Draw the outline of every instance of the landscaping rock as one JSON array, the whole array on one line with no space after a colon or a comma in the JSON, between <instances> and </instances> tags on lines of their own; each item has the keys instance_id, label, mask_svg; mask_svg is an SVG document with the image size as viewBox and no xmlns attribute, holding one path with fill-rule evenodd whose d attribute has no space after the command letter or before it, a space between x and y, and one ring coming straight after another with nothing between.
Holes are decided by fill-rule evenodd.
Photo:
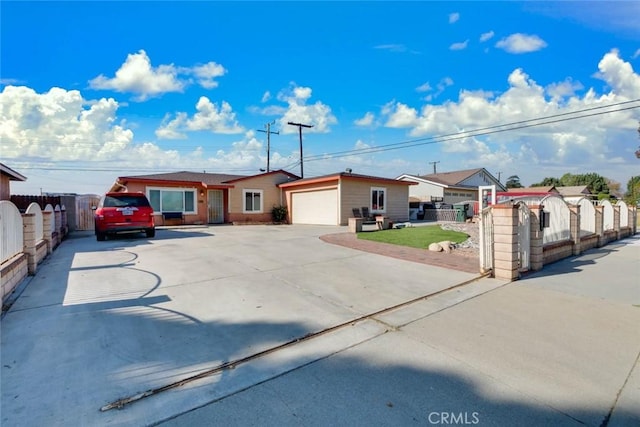
<instances>
[{"instance_id":1,"label":"landscaping rock","mask_svg":"<svg viewBox=\"0 0 640 427\"><path fill-rule=\"evenodd\" d=\"M454 245L449 241L443 241L438 243L438 245L440 245L442 249L445 253L450 253L454 247Z\"/></svg>"},{"instance_id":2,"label":"landscaping rock","mask_svg":"<svg viewBox=\"0 0 640 427\"><path fill-rule=\"evenodd\" d=\"M438 243L431 243L428 248L429 252L430 251L440 252L443 251L442 245L441 247Z\"/></svg>"}]
</instances>

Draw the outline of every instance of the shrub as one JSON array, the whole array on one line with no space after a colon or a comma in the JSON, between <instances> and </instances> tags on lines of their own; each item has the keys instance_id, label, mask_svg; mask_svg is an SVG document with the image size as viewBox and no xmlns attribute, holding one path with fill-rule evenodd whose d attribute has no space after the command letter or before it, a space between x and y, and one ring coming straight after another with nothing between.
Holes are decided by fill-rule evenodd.
<instances>
[{"instance_id":1,"label":"shrub","mask_svg":"<svg viewBox=\"0 0 640 427\"><path fill-rule=\"evenodd\" d=\"M286 222L287 218L288 211L286 206L274 206L272 210L272 215L273 221L279 223Z\"/></svg>"}]
</instances>

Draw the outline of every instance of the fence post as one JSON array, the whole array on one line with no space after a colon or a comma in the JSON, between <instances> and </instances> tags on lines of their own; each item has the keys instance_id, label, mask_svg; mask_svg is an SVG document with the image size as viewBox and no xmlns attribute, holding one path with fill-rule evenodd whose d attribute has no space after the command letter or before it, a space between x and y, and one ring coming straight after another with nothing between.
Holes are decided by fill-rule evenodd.
<instances>
[{"instance_id":1,"label":"fence post","mask_svg":"<svg viewBox=\"0 0 640 427\"><path fill-rule=\"evenodd\" d=\"M28 274L35 275L37 267L37 254L36 247L37 243L36 236L36 215L32 213L22 214L23 224L23 244L24 248L23 251L27 254Z\"/></svg>"},{"instance_id":2,"label":"fence post","mask_svg":"<svg viewBox=\"0 0 640 427\"><path fill-rule=\"evenodd\" d=\"M597 236L597 247L602 247L604 244L604 235L603 237L604 232L603 227L604 227L603 220L604 211L604 207L600 205L594 206L595 210L595 233Z\"/></svg>"},{"instance_id":3,"label":"fence post","mask_svg":"<svg viewBox=\"0 0 640 427\"><path fill-rule=\"evenodd\" d=\"M506 204L500 204L492 206L493 214L494 238L494 274L496 278L512 280L519 278L519 264L518 231L519 214L518 207L511 202Z\"/></svg>"},{"instance_id":4,"label":"fence post","mask_svg":"<svg viewBox=\"0 0 640 427\"><path fill-rule=\"evenodd\" d=\"M620 238L620 206L616 205L617 206L613 206L613 211L614 215L613 220L614 221L613 226L615 233L615 240L621 239Z\"/></svg>"},{"instance_id":5,"label":"fence post","mask_svg":"<svg viewBox=\"0 0 640 427\"><path fill-rule=\"evenodd\" d=\"M572 252L573 255L579 255L581 252L581 237L580 232L581 228L580 205L569 205L570 213L570 237L572 241L573 245Z\"/></svg>"},{"instance_id":6,"label":"fence post","mask_svg":"<svg viewBox=\"0 0 640 427\"><path fill-rule=\"evenodd\" d=\"M51 211L43 211L43 234L44 232L43 239L45 240L47 247L47 254L52 254L54 246L53 237L51 229L51 225L53 220L55 220L54 213Z\"/></svg>"},{"instance_id":7,"label":"fence post","mask_svg":"<svg viewBox=\"0 0 640 427\"><path fill-rule=\"evenodd\" d=\"M544 206L538 205L533 205L529 207L531 212L530 219L530 267L532 271L537 271L542 269L544 264L543 243L543 232L540 226L540 216Z\"/></svg>"}]
</instances>

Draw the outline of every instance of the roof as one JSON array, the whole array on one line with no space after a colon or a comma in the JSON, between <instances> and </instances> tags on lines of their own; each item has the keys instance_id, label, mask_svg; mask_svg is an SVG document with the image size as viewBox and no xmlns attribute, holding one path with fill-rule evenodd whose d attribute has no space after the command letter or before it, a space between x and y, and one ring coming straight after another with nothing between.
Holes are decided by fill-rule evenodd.
<instances>
[{"instance_id":1,"label":"roof","mask_svg":"<svg viewBox=\"0 0 640 427\"><path fill-rule=\"evenodd\" d=\"M583 196L592 194L587 185L583 185L579 186L564 186L556 187L556 190L563 196Z\"/></svg>"},{"instance_id":2,"label":"roof","mask_svg":"<svg viewBox=\"0 0 640 427\"><path fill-rule=\"evenodd\" d=\"M437 173L425 175L416 175L404 174L397 178L395 178L401 180L405 178L411 179L412 178L423 181L427 181L434 184L452 188L467 189L477 189L476 185L463 184L464 181L477 174L482 173L488 178L489 182L494 182L500 189L505 187L490 173L484 168L476 168L474 169L470 169L446 172Z\"/></svg>"},{"instance_id":3,"label":"roof","mask_svg":"<svg viewBox=\"0 0 640 427\"><path fill-rule=\"evenodd\" d=\"M559 193L554 186L540 186L538 187L532 187L512 188L508 188L507 191L508 192L525 194L532 193L538 194L543 193Z\"/></svg>"},{"instance_id":4,"label":"roof","mask_svg":"<svg viewBox=\"0 0 640 427\"><path fill-rule=\"evenodd\" d=\"M457 171L445 172L418 176L418 178L443 184L452 186L459 185L463 181L468 178L484 170L484 168L474 168L476 169L461 170Z\"/></svg>"},{"instance_id":5,"label":"roof","mask_svg":"<svg viewBox=\"0 0 640 427\"><path fill-rule=\"evenodd\" d=\"M336 173L309 178L300 179L295 181L279 184L279 187L288 187L300 185L325 182L334 180L347 179L367 181L397 185L399 184L404 185L415 185L418 183L411 181L401 181L391 178L387 178L368 175L364 175L345 172Z\"/></svg>"},{"instance_id":6,"label":"roof","mask_svg":"<svg viewBox=\"0 0 640 427\"><path fill-rule=\"evenodd\" d=\"M262 177L268 175L279 174L283 174L295 180L301 179L300 178L300 177L296 175L281 169L280 170L276 170L265 173L259 174L260 175L243 176L232 179L223 182L226 183L233 183L244 180L251 179L257 177Z\"/></svg>"},{"instance_id":7,"label":"roof","mask_svg":"<svg viewBox=\"0 0 640 427\"><path fill-rule=\"evenodd\" d=\"M169 181L192 182L201 183L205 185L220 185L232 180L240 178L247 178L243 175L219 174L215 173L197 172L182 171L180 172L165 173L133 176L125 176L117 178L119 182L138 181Z\"/></svg>"},{"instance_id":8,"label":"roof","mask_svg":"<svg viewBox=\"0 0 640 427\"><path fill-rule=\"evenodd\" d=\"M27 179L26 177L10 168L2 163L0 163L0 172L1 174L9 177L9 180L18 181L26 181Z\"/></svg>"}]
</instances>

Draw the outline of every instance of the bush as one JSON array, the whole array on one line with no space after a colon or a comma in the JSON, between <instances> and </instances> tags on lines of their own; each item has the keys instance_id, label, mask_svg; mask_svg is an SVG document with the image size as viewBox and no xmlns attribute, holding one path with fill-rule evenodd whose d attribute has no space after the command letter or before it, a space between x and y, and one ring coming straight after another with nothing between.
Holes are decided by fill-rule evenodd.
<instances>
[{"instance_id":1,"label":"bush","mask_svg":"<svg viewBox=\"0 0 640 427\"><path fill-rule=\"evenodd\" d=\"M274 206L272 210L272 215L273 221L279 223L286 222L287 218L288 211L286 206Z\"/></svg>"}]
</instances>

